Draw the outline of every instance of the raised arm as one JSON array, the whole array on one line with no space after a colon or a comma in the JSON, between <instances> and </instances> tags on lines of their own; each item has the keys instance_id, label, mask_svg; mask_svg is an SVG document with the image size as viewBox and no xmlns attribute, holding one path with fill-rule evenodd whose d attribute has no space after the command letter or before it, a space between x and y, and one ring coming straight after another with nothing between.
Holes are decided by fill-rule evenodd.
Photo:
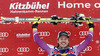
<instances>
[{"instance_id":1,"label":"raised arm","mask_svg":"<svg viewBox=\"0 0 100 56\"><path fill-rule=\"evenodd\" d=\"M46 43L42 40L40 39L37 29L39 22L40 24L40 19L39 18L35 18L39 20L38 22L33 22L33 27L32 25L33 31L33 38L36 43L44 50L49 54L50 54L50 52L51 48L46 44L48 43Z\"/></svg>"},{"instance_id":2,"label":"raised arm","mask_svg":"<svg viewBox=\"0 0 100 56\"><path fill-rule=\"evenodd\" d=\"M76 47L75 48L76 55L77 55L83 50L92 42L93 34L93 30L94 26L93 23L87 20L87 22L86 22L89 26L89 30L87 36L87 38L83 41Z\"/></svg>"}]
</instances>

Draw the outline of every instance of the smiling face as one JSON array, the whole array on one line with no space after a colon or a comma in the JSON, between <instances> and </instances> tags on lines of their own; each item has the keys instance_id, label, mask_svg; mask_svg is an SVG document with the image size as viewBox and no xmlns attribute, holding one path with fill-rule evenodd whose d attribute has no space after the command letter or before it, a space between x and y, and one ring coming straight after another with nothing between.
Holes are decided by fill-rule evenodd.
<instances>
[{"instance_id":1,"label":"smiling face","mask_svg":"<svg viewBox=\"0 0 100 56\"><path fill-rule=\"evenodd\" d=\"M69 42L69 38L66 36L60 36L60 37L57 42L59 44L59 48L60 47L64 48L68 46Z\"/></svg>"}]
</instances>

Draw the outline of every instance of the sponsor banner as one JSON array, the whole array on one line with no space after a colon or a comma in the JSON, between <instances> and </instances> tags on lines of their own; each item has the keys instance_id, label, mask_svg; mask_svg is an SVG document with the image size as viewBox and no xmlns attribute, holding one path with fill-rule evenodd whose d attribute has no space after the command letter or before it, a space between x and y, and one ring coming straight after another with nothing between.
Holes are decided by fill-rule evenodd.
<instances>
[{"instance_id":1,"label":"sponsor banner","mask_svg":"<svg viewBox=\"0 0 100 56\"><path fill-rule=\"evenodd\" d=\"M30 48L28 47L18 47L17 50L17 52L29 52L30 50Z\"/></svg>"},{"instance_id":2,"label":"sponsor banner","mask_svg":"<svg viewBox=\"0 0 100 56\"><path fill-rule=\"evenodd\" d=\"M37 54L44 54L45 51L40 47L38 47L38 51L39 53Z\"/></svg>"},{"instance_id":3,"label":"sponsor banner","mask_svg":"<svg viewBox=\"0 0 100 56\"><path fill-rule=\"evenodd\" d=\"M29 34L27 33L19 33L15 35L17 36L15 37L20 38L26 38L30 37L30 32Z\"/></svg>"},{"instance_id":4,"label":"sponsor banner","mask_svg":"<svg viewBox=\"0 0 100 56\"><path fill-rule=\"evenodd\" d=\"M30 41L32 37L32 36L31 32L33 31L27 30L17 30L15 31L14 32L14 36L15 34L14 38L15 36L16 41Z\"/></svg>"},{"instance_id":5,"label":"sponsor banner","mask_svg":"<svg viewBox=\"0 0 100 56\"><path fill-rule=\"evenodd\" d=\"M9 52L9 48L0 48L0 53L4 53Z\"/></svg>"},{"instance_id":6,"label":"sponsor banner","mask_svg":"<svg viewBox=\"0 0 100 56\"><path fill-rule=\"evenodd\" d=\"M36 16L44 14L45 15L47 15L49 12L49 14L54 14L55 12L56 9L51 6L55 6L57 3L56 4L51 2L55 2L57 1L53 1L49 0L44 2L40 0L32 1L26 1L28 0L23 1L17 0L18 1L12 0L14 1L11 0L6 2L9 2L7 3L3 6L1 6L2 9L0 10L5 10L4 7L9 10L6 11L7 14L6 15L4 11L1 11L3 16L5 14L6 17L8 13L9 14L10 14L14 16L14 14L19 14L19 15L26 14L26 15L28 14L32 15L30 16L33 17L33 15L37 15ZM4 3L3 0L2 3ZM22 17L21 15L20 17ZM15 16L16 16L17 15L15 15ZM48 16L49 16L50 15L48 15ZM53 13L53 12L54 12L54 13Z\"/></svg>"},{"instance_id":7,"label":"sponsor banner","mask_svg":"<svg viewBox=\"0 0 100 56\"><path fill-rule=\"evenodd\" d=\"M9 33L7 32L0 32L0 37L8 37L9 35Z\"/></svg>"},{"instance_id":8,"label":"sponsor banner","mask_svg":"<svg viewBox=\"0 0 100 56\"><path fill-rule=\"evenodd\" d=\"M64 17L72 17L70 16L76 12L78 12L86 14L86 16L90 16L100 18L100 16L97 14L100 14L100 13L96 12L100 10L97 9L100 9L100 2L97 2L100 0L93 1L95 2L91 2L88 0L84 1L84 2L80 0L81 1L77 1L63 0L59 0L55 1L57 0L50 1L52 0L45 1L47 0L43 0L46 2L40 1L42 0L30 1L26 1L28 0L23 1L17 0L18 1L15 0L11 1L13 0L7 1L7 3L2 0L1 1L0 5L1 4L4 6L0 6L1 10L0 8L1 12L1 15L4 16L15 17L13 16L26 17L33 17L33 14L35 16L48 17L49 16L50 17L52 15L57 14ZM95 11L95 15L93 15L94 13ZM30 16L27 16L28 14ZM25 14L26 16L24 16ZM96 15L98 16L95 16Z\"/></svg>"},{"instance_id":9,"label":"sponsor banner","mask_svg":"<svg viewBox=\"0 0 100 56\"><path fill-rule=\"evenodd\" d=\"M10 5L9 9L11 10L10 13L48 13L48 11L50 3L41 4L40 2L34 2L30 3L32 2L27 2L24 4L20 2L16 2L14 3L10 3ZM24 10L23 11L23 9L24 9ZM31 10L28 10L29 9ZM39 10L40 9L42 10ZM44 9L45 9L45 10L44 11Z\"/></svg>"},{"instance_id":10,"label":"sponsor banner","mask_svg":"<svg viewBox=\"0 0 100 56\"><path fill-rule=\"evenodd\" d=\"M87 51L92 51L92 47L90 46L86 46L88 47L84 49L83 52L80 53L85 53Z\"/></svg>"},{"instance_id":11,"label":"sponsor banner","mask_svg":"<svg viewBox=\"0 0 100 56\"><path fill-rule=\"evenodd\" d=\"M30 50L30 48L28 47L18 47L17 50L18 54L17 52L17 55L25 55L26 53L29 54Z\"/></svg>"},{"instance_id":12,"label":"sponsor banner","mask_svg":"<svg viewBox=\"0 0 100 56\"><path fill-rule=\"evenodd\" d=\"M53 15L57 15L61 17L64 17L71 18L71 15L73 15L77 12L85 14L87 16L91 16L93 18L100 18L100 12L99 14L100 8L100 4L99 0L92 1L88 0L74 0L76 1L70 0L28 0L30 1L24 0L25 1L17 0L1 0L0 3L0 16L11 17L16 18L14 17L25 18L34 18L34 16L40 16L42 18L50 18L52 14ZM32 23L34 22L15 22L13 23L9 22L11 23L0 23L0 55L3 56L47 56L48 54L34 42L32 30ZM41 22L38 26L38 31L40 38L41 39L47 43L56 46L57 42L57 40L58 32L63 31L64 31L68 32L70 39L69 38L70 46L72 46L76 45L80 43L84 40L85 40L88 32L88 25L84 23L83 22L83 26L77 27L73 26L75 25L70 25L70 23L69 22L65 22L59 23L56 25L54 25L49 22ZM100 28L100 23L98 22L94 22L95 26L93 34L94 35L93 38L94 41L90 42L92 43L80 53L79 56L99 56L100 54L100 31L99 26ZM1 18L0 20L1 22Z\"/></svg>"},{"instance_id":13,"label":"sponsor banner","mask_svg":"<svg viewBox=\"0 0 100 56\"><path fill-rule=\"evenodd\" d=\"M0 40L3 40L9 37L9 33L7 32L0 32Z\"/></svg>"},{"instance_id":14,"label":"sponsor banner","mask_svg":"<svg viewBox=\"0 0 100 56\"><path fill-rule=\"evenodd\" d=\"M85 38L87 36L88 32L89 31L79 31L80 38Z\"/></svg>"},{"instance_id":15,"label":"sponsor banner","mask_svg":"<svg viewBox=\"0 0 100 56\"><path fill-rule=\"evenodd\" d=\"M41 31L43 32L38 32L38 33L40 37L40 39L43 39L45 37L50 37L50 32L46 31L45 32Z\"/></svg>"},{"instance_id":16,"label":"sponsor banner","mask_svg":"<svg viewBox=\"0 0 100 56\"><path fill-rule=\"evenodd\" d=\"M4 55L10 51L9 48L5 47L0 47L0 55Z\"/></svg>"}]
</instances>

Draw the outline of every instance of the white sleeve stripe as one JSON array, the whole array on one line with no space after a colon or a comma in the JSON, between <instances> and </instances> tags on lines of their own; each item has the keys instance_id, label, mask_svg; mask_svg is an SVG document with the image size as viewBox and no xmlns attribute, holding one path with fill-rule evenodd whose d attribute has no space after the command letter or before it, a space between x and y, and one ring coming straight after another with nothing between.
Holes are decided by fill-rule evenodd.
<instances>
[{"instance_id":1,"label":"white sleeve stripe","mask_svg":"<svg viewBox=\"0 0 100 56\"><path fill-rule=\"evenodd\" d=\"M54 46L49 44L47 44L47 46L53 49L54 49Z\"/></svg>"},{"instance_id":2,"label":"white sleeve stripe","mask_svg":"<svg viewBox=\"0 0 100 56\"><path fill-rule=\"evenodd\" d=\"M79 44L81 44L86 40L84 40Z\"/></svg>"},{"instance_id":3,"label":"white sleeve stripe","mask_svg":"<svg viewBox=\"0 0 100 56\"><path fill-rule=\"evenodd\" d=\"M33 37L34 36L39 33L34 33Z\"/></svg>"},{"instance_id":4,"label":"white sleeve stripe","mask_svg":"<svg viewBox=\"0 0 100 56\"><path fill-rule=\"evenodd\" d=\"M92 35L93 38L93 34L92 33L87 33L91 35Z\"/></svg>"}]
</instances>

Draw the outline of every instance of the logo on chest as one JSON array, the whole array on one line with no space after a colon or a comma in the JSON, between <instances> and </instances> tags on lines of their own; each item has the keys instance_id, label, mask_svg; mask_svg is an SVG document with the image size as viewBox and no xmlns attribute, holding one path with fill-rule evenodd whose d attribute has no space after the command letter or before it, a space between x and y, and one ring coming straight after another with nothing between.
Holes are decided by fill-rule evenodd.
<instances>
[{"instance_id":1,"label":"logo on chest","mask_svg":"<svg viewBox=\"0 0 100 56\"><path fill-rule=\"evenodd\" d=\"M63 50L65 51L58 50L60 51L56 50L53 52L53 55L59 55L63 56L70 55L75 55L74 51L70 50Z\"/></svg>"},{"instance_id":2,"label":"logo on chest","mask_svg":"<svg viewBox=\"0 0 100 56\"><path fill-rule=\"evenodd\" d=\"M67 53L62 53L64 54L60 54L63 56L67 55Z\"/></svg>"}]
</instances>

